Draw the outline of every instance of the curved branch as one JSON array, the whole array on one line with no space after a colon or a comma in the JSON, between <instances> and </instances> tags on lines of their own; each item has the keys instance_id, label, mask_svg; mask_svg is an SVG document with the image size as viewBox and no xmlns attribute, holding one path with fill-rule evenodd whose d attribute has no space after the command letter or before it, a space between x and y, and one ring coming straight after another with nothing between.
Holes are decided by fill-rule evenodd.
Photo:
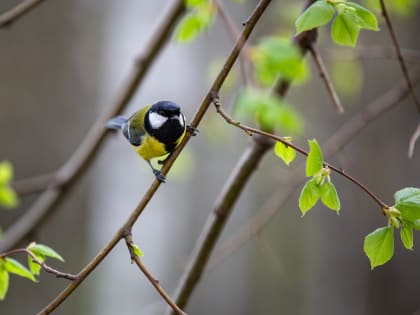
<instances>
[{"instance_id":1,"label":"curved branch","mask_svg":"<svg viewBox=\"0 0 420 315\"><path fill-rule=\"evenodd\" d=\"M298 167L293 173L288 180L288 185L285 187L282 186L281 191L274 192L257 213L245 224L216 251L209 263L208 270L212 269L227 257L240 248L250 239L259 233L264 227L280 209L283 204L287 201L298 185L302 183L305 178L301 171L302 167ZM371 122L402 102L410 93L404 80L388 91L383 95L379 97L369 104L338 129L323 145L323 153L326 158L333 156L346 144L350 141L363 129ZM412 73L411 78L414 84L420 83L420 64Z\"/></svg>"}]
</instances>

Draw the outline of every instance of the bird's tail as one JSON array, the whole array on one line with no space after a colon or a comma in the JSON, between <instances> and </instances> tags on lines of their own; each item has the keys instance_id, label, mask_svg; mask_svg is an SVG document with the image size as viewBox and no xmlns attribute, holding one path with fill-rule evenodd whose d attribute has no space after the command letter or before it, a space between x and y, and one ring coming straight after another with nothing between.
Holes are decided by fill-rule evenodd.
<instances>
[{"instance_id":1,"label":"bird's tail","mask_svg":"<svg viewBox=\"0 0 420 315\"><path fill-rule=\"evenodd\" d=\"M105 128L110 129L116 130L120 130L121 129L123 125L127 120L125 117L121 116L117 116L112 118L105 124Z\"/></svg>"}]
</instances>

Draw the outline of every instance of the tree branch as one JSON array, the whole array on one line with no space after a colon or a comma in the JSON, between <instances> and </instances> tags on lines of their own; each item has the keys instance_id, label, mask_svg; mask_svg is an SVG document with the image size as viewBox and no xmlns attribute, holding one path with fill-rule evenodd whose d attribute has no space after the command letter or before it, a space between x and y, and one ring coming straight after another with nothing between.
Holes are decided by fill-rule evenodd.
<instances>
[{"instance_id":1,"label":"tree branch","mask_svg":"<svg viewBox=\"0 0 420 315\"><path fill-rule=\"evenodd\" d=\"M214 206L213 210L210 214L192 253L192 258L179 282L176 290L175 301L180 307L184 308L188 301L206 266L211 253L222 231L243 188L250 179L250 177L262 158L264 154L271 147L272 142L259 136L255 136L252 143L244 152L229 177ZM303 33L294 39L295 44L299 47L303 56L308 49L308 44L312 43L316 38L316 29ZM277 86L275 91L283 97L289 88L290 82L282 79ZM244 22L245 30L250 24L254 23L254 15L258 7L251 16ZM211 101L218 94L218 90L212 89L210 94L207 95L206 100ZM258 5L263 12L271 1L261 1ZM305 4L305 8L311 5L316 0L308 0Z\"/></svg>"},{"instance_id":2,"label":"tree branch","mask_svg":"<svg viewBox=\"0 0 420 315\"><path fill-rule=\"evenodd\" d=\"M104 127L107 120L121 112L128 103L141 83L161 49L169 38L177 20L185 12L185 7L182 0L174 0L167 12L162 18L150 41L145 47L143 52L135 62L115 102L99 117L75 152L65 164L57 171L53 175L54 180L35 202L16 223L6 230L4 235L0 242L0 252L5 251L13 247L20 241L30 234L57 205L65 194L78 180L92 162L105 138L107 131Z\"/></svg>"},{"instance_id":3,"label":"tree branch","mask_svg":"<svg viewBox=\"0 0 420 315\"><path fill-rule=\"evenodd\" d=\"M126 231L129 231L136 221L161 184L159 181L155 180L152 184L122 227L118 230L106 246L98 253L96 257L87 264L80 272L77 279L66 288L48 305L38 314L49 314L59 306L89 275L96 267L111 251L120 240L126 235ZM242 48L252 31L259 18L270 1L268 0L262 0L251 17L248 25L246 26L227 59L225 64L221 71L215 80L213 84L193 118L191 125L197 127L211 103L211 96L213 91L218 92L223 84L227 76L234 64ZM162 174L166 175L179 154L191 137L191 134L187 133L179 147L175 150L165 162L161 170ZM177 7L179 11L184 9L183 1L177 0L174 4L173 8ZM181 308L183 306L178 304Z\"/></svg>"},{"instance_id":4,"label":"tree branch","mask_svg":"<svg viewBox=\"0 0 420 315\"><path fill-rule=\"evenodd\" d=\"M234 126L243 130L247 133L257 134L271 139L282 143L288 147L292 148L296 151L303 155L308 156L308 152L300 147L288 141L282 137L266 132L256 128L250 127L232 119L224 110L220 101L218 98L214 98L214 102L217 112L224 118L226 122ZM358 186L364 191L380 206L383 213L384 213L384 210L390 208L384 202L358 180L345 172L341 169L329 163L324 162L324 167L326 167L346 178Z\"/></svg>"},{"instance_id":5,"label":"tree branch","mask_svg":"<svg viewBox=\"0 0 420 315\"><path fill-rule=\"evenodd\" d=\"M231 237L216 251L209 263L208 269L211 270L222 261L244 245L246 241L253 237L263 229L264 227L280 209L285 201L286 202L295 191L298 185L302 183L305 177L301 171L302 167L298 167L287 180L288 184L285 188L282 186L281 191L277 191L272 194L257 213L251 218ZM370 103L343 125L327 140L323 146L324 157L328 158L336 154L344 145L350 141L363 129L373 121L403 101L410 93L404 79L400 83ZM420 80L420 64L413 71L411 77L413 83L418 84Z\"/></svg>"},{"instance_id":6,"label":"tree branch","mask_svg":"<svg viewBox=\"0 0 420 315\"><path fill-rule=\"evenodd\" d=\"M309 51L314 60L315 64L318 69L320 76L324 83L332 101L337 113L341 114L344 113L344 109L338 95L335 90L322 59L321 56L318 51L315 44L311 44L313 45L310 45Z\"/></svg>"},{"instance_id":7,"label":"tree branch","mask_svg":"<svg viewBox=\"0 0 420 315\"><path fill-rule=\"evenodd\" d=\"M38 264L43 268L43 270L54 275L58 278L64 278L72 281L77 279L77 276L73 275L73 274L61 272L49 266L43 261L39 260L38 258L30 249L26 248L17 248L19 249L15 249L2 253L0 253L0 258L2 257L6 257L19 253L24 253L32 257L32 260Z\"/></svg>"},{"instance_id":8,"label":"tree branch","mask_svg":"<svg viewBox=\"0 0 420 315\"><path fill-rule=\"evenodd\" d=\"M146 268L139 257L135 253L133 249L133 245L132 236L129 232L125 237L126 244L132 261L134 261L138 267L143 273L149 281L155 288L161 296L172 309L178 314L183 315L187 314L181 310L164 290L160 285L158 280L154 278L152 274Z\"/></svg>"}]
</instances>

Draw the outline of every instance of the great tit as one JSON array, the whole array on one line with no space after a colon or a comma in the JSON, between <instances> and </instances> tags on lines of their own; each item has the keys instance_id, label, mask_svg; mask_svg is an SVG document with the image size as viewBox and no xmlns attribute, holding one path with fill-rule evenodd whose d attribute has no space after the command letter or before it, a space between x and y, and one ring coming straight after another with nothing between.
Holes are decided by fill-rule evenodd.
<instances>
[{"instance_id":1,"label":"great tit","mask_svg":"<svg viewBox=\"0 0 420 315\"><path fill-rule=\"evenodd\" d=\"M166 155L174 151L181 142L184 137L187 130L195 134L195 129L186 124L184 115L181 111L180 106L173 102L169 101L159 101L152 105L147 106L137 111L128 119L122 116L117 116L109 120L106 124L107 129L121 130L123 134L131 144L137 153L149 164L153 171L153 173L160 182L165 182L165 176L151 164L150 159Z\"/></svg>"}]
</instances>

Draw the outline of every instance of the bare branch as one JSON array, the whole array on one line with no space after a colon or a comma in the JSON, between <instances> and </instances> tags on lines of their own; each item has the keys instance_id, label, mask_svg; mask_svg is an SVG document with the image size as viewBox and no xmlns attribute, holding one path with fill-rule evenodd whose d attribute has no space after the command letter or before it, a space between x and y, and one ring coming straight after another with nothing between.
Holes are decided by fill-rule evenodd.
<instances>
[{"instance_id":1,"label":"bare branch","mask_svg":"<svg viewBox=\"0 0 420 315\"><path fill-rule=\"evenodd\" d=\"M419 113L420 113L420 102L414 90L413 84L412 84L406 64L401 52L401 49L398 42L397 37L395 32L389 15L386 8L385 2L384 0L380 0L381 10L389 31L400 64L403 74L408 86L414 102L416 106Z\"/></svg>"},{"instance_id":2,"label":"bare branch","mask_svg":"<svg viewBox=\"0 0 420 315\"><path fill-rule=\"evenodd\" d=\"M218 198L212 211L209 215L205 226L202 231L193 251L192 258L180 280L177 287L175 301L180 307L184 308L197 284L207 264L211 253L232 211L234 204L239 197L241 191L248 181L265 153L271 147L272 142L257 135L253 137L253 141L250 146L246 148L238 162L234 168ZM308 44L313 42L316 38L316 29L303 33L294 39L294 41L304 55L308 49ZM271 1L260 1L259 5L252 15L244 23L245 29L255 22L255 13L259 10L261 15ZM282 96L287 92L291 82L284 80L280 80L276 87L275 92ZM218 93L218 89L213 88L206 98L206 102L212 101ZM305 8L311 5L316 0L308 0L305 4Z\"/></svg>"},{"instance_id":3,"label":"bare branch","mask_svg":"<svg viewBox=\"0 0 420 315\"><path fill-rule=\"evenodd\" d=\"M329 94L337 113L341 114L344 113L344 109L338 96L338 95L335 90L322 59L321 56L318 51L315 44L312 44L309 49L309 51L315 62L316 66L317 67L321 78L325 84L328 94Z\"/></svg>"},{"instance_id":4,"label":"bare branch","mask_svg":"<svg viewBox=\"0 0 420 315\"><path fill-rule=\"evenodd\" d=\"M0 15L0 28L7 26L8 26L27 13L36 6L40 4L40 3L45 0L25 0L11 9L5 12Z\"/></svg>"},{"instance_id":5,"label":"bare branch","mask_svg":"<svg viewBox=\"0 0 420 315\"><path fill-rule=\"evenodd\" d=\"M66 288L48 305L38 314L49 314L65 301L71 294L89 275L96 267L112 250L115 246L127 233L137 220L161 184L158 180L155 180L140 201L138 205L124 224L115 234L107 245L98 253L96 257L87 264L78 275L78 278ZM242 48L270 0L262 0L254 12L249 21L228 57L224 66L215 80L211 88L193 118L191 125L197 127L210 105L212 100L211 96L214 91L218 92L223 84L226 78L233 66ZM161 170L162 174L166 175L175 161L175 160L190 138L191 134L187 133L179 147L175 150L166 161ZM170 18L164 19L166 28L174 23L171 18L176 19L185 9L182 0L176 0L171 7L170 13L177 13ZM156 48L151 51L158 51ZM184 307L178 303L179 307Z\"/></svg>"},{"instance_id":6,"label":"bare branch","mask_svg":"<svg viewBox=\"0 0 420 315\"><path fill-rule=\"evenodd\" d=\"M160 285L158 280L155 279L142 262L140 258L135 253L132 247L133 243L131 234L127 234L125 237L126 244L132 261L134 261L138 267L143 273L149 281L155 288L168 305L172 308L174 312L181 315L185 315L187 314L181 310L164 290Z\"/></svg>"}]
</instances>

